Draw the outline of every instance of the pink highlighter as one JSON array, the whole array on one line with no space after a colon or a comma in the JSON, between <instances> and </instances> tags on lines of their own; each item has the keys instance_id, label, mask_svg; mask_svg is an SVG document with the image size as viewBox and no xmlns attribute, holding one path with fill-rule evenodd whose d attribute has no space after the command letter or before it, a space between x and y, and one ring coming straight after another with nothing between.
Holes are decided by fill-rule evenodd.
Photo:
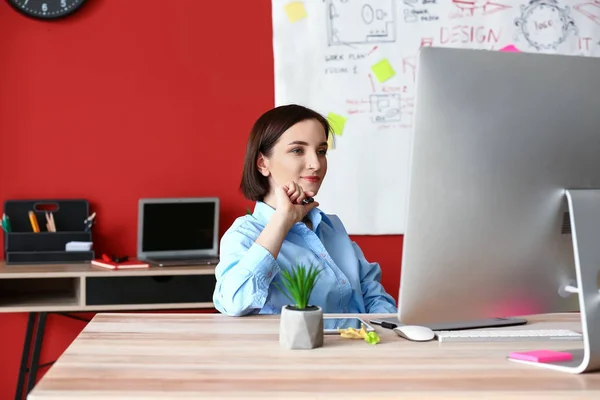
<instances>
[{"instance_id":1,"label":"pink highlighter","mask_svg":"<svg viewBox=\"0 0 600 400\"><path fill-rule=\"evenodd\" d=\"M535 350L537 351L521 352L511 352L508 357L515 360L520 360L532 362L543 363L562 361L572 361L572 354L567 352L561 352L549 350Z\"/></svg>"}]
</instances>

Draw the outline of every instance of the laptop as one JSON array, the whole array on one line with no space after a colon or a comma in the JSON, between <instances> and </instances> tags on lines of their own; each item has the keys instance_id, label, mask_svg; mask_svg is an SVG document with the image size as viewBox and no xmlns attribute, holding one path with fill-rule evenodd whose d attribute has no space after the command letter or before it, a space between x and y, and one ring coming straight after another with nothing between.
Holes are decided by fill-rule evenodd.
<instances>
[{"instance_id":1,"label":"laptop","mask_svg":"<svg viewBox=\"0 0 600 400\"><path fill-rule=\"evenodd\" d=\"M218 263L218 241L219 199L212 197L204 198L148 198L139 200L138 219L138 235L137 258L151 264L166 267L171 266L210 265Z\"/></svg>"}]
</instances>

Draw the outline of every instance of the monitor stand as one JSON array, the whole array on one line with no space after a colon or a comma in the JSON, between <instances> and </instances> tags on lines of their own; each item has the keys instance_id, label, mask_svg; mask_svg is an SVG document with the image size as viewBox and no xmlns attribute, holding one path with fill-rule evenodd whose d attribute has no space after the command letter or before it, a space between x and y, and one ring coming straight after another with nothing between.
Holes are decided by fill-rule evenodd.
<instances>
[{"instance_id":1,"label":"monitor stand","mask_svg":"<svg viewBox=\"0 0 600 400\"><path fill-rule=\"evenodd\" d=\"M576 286L567 286L563 289L567 292L577 294L579 298L583 343L583 349L564 351L572 354L573 358L570 362L539 363L509 359L512 361L575 374L600 370L600 295L598 285L598 281L600 269L600 190L580 189L576 190L565 190L569 207L576 277Z\"/></svg>"}]
</instances>

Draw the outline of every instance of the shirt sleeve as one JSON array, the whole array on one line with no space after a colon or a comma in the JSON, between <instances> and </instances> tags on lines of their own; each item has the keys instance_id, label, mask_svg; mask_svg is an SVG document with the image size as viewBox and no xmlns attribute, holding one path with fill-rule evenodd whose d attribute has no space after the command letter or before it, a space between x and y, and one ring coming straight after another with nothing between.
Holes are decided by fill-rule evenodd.
<instances>
[{"instance_id":1,"label":"shirt sleeve","mask_svg":"<svg viewBox=\"0 0 600 400\"><path fill-rule=\"evenodd\" d=\"M224 314L232 316L241 316L256 313L263 307L267 299L270 284L279 271L277 262L270 252L260 245L255 243L253 238L237 230L226 232L221 241L220 248L220 261L215 270L216 280L216 285L213 297L213 302L217 310Z\"/></svg>"},{"instance_id":2,"label":"shirt sleeve","mask_svg":"<svg viewBox=\"0 0 600 400\"><path fill-rule=\"evenodd\" d=\"M353 247L360 264L360 272L361 288L367 314L368 313L397 313L396 304L394 298L387 293L380 282L381 276L381 269L378 263L369 263L366 259L360 247L354 242L352 242Z\"/></svg>"}]
</instances>

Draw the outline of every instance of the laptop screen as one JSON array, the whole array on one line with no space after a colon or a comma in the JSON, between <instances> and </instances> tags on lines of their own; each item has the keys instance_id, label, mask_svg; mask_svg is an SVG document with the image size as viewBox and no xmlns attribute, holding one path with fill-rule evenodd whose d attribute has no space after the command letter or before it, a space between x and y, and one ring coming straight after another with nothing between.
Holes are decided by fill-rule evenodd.
<instances>
[{"instance_id":1,"label":"laptop screen","mask_svg":"<svg viewBox=\"0 0 600 400\"><path fill-rule=\"evenodd\" d=\"M179 253L183 255L188 254L216 254L217 217L218 205L217 201L169 200L151 200L142 202L141 241L141 253L150 253L157 255L175 256Z\"/></svg>"}]
</instances>

